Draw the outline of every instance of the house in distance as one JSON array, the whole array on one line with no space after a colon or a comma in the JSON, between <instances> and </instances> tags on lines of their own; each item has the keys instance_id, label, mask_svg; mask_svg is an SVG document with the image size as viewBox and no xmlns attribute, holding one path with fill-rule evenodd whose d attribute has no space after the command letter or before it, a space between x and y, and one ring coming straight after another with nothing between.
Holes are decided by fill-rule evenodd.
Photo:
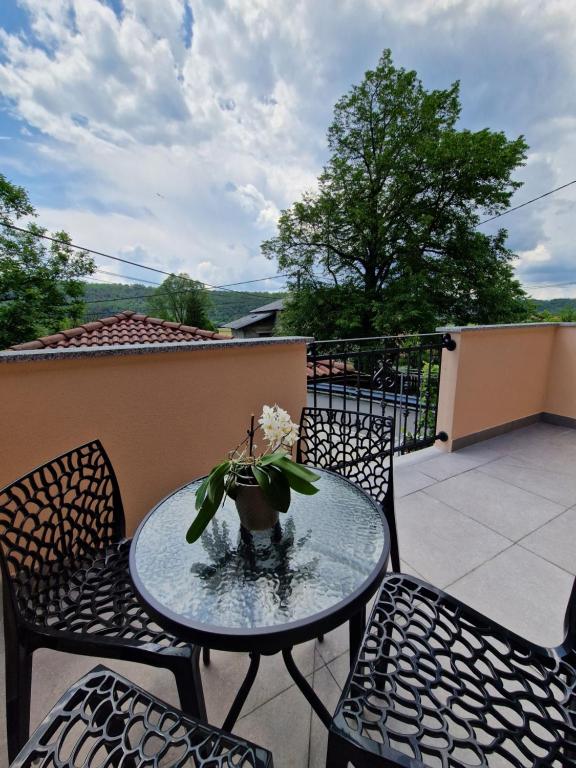
<instances>
[{"instance_id":1,"label":"house in distance","mask_svg":"<svg viewBox=\"0 0 576 768\"><path fill-rule=\"evenodd\" d=\"M281 299L251 310L249 314L235 320L230 321L223 326L224 333L229 328L233 338L256 338L273 336L275 332L275 328L279 314L283 309L283 300Z\"/></svg>"}]
</instances>

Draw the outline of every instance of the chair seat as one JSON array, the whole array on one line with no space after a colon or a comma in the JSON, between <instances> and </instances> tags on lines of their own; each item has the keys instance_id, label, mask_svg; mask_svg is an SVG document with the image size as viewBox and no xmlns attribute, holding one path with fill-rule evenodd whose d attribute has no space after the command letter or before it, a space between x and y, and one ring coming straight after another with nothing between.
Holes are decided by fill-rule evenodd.
<instances>
[{"instance_id":1,"label":"chair seat","mask_svg":"<svg viewBox=\"0 0 576 768\"><path fill-rule=\"evenodd\" d=\"M200 768L272 768L272 755L267 751L242 739L188 717L101 665L94 669L70 688L44 720L12 764L12 768L99 768L115 766L158 768L162 766Z\"/></svg>"},{"instance_id":2,"label":"chair seat","mask_svg":"<svg viewBox=\"0 0 576 768\"><path fill-rule=\"evenodd\" d=\"M17 581L16 594L22 618L36 628L41 627L49 633L67 633L91 635L103 638L130 640L135 644L153 643L167 647L187 647L184 643L159 627L150 617L135 595L129 573L129 561L130 539L123 539L95 552L79 556L74 560L53 560L43 564L42 571L23 574Z\"/></svg>"},{"instance_id":3,"label":"chair seat","mask_svg":"<svg viewBox=\"0 0 576 768\"><path fill-rule=\"evenodd\" d=\"M370 618L359 656L341 697L332 726L332 734L363 751L367 759L356 765L395 765L413 768L477 768L484 765L493 768L558 768L576 765L576 751L569 752L570 745L576 745L576 707L573 699L576 682L576 658L572 652L561 658L556 651L538 647L480 615L455 599L420 580L400 574L387 576Z\"/></svg>"}]
</instances>

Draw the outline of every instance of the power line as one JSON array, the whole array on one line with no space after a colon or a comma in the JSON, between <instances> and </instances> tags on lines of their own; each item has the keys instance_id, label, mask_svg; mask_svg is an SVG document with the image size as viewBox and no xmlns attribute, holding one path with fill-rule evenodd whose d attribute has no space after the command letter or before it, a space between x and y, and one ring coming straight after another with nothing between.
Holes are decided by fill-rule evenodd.
<instances>
[{"instance_id":1,"label":"power line","mask_svg":"<svg viewBox=\"0 0 576 768\"><path fill-rule=\"evenodd\" d=\"M576 285L576 280L574 281L568 281L553 283L542 284L526 285L525 288L530 289L537 289L567 285Z\"/></svg>"},{"instance_id":2,"label":"power line","mask_svg":"<svg viewBox=\"0 0 576 768\"><path fill-rule=\"evenodd\" d=\"M558 191L568 187L576 183L576 179L571 181L525 202L516 206L510 208L479 223L478 226L485 224L526 206L537 201Z\"/></svg>"},{"instance_id":3,"label":"power line","mask_svg":"<svg viewBox=\"0 0 576 768\"><path fill-rule=\"evenodd\" d=\"M60 245L89 253L113 260L143 269L168 276L174 276L176 273L138 263L130 260L115 256L93 249L77 245L73 243L29 230L6 222L2 222L2 226L12 230L37 237L54 243ZM288 276L286 275L276 275L253 280L215 286L186 276L178 276L184 279L193 282L198 282L208 288L223 290L229 290L229 286L239 285L263 281ZM130 279L138 280L136 278L125 278Z\"/></svg>"},{"instance_id":4,"label":"power line","mask_svg":"<svg viewBox=\"0 0 576 768\"><path fill-rule=\"evenodd\" d=\"M112 272L97 268L95 271L99 273L123 278L127 280L133 280L139 284L146 283L155 286L160 286L161 283L154 281L147 280L142 278L137 278L123 275L119 273ZM118 284L116 283L110 283L113 284Z\"/></svg>"}]
</instances>

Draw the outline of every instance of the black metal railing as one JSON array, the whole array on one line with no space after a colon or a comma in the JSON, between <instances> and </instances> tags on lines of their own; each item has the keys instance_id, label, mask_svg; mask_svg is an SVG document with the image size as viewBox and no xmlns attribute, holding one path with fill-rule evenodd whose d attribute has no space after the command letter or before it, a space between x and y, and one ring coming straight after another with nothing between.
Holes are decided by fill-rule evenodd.
<instances>
[{"instance_id":1,"label":"black metal railing","mask_svg":"<svg viewBox=\"0 0 576 768\"><path fill-rule=\"evenodd\" d=\"M308 344L307 365L308 401L309 406L335 408L353 412L393 416L395 420L395 452L402 454L431 445L437 439L448 439L444 433L437 434L436 425L439 387L443 349L454 350L456 345L450 334L433 333L415 335L315 341Z\"/></svg>"}]
</instances>

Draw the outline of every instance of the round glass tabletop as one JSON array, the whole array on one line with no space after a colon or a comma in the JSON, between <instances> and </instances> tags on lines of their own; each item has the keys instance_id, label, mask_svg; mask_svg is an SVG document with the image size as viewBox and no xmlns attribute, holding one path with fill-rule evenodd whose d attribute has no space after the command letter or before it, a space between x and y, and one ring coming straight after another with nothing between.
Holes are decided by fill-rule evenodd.
<instances>
[{"instance_id":1,"label":"round glass tabletop","mask_svg":"<svg viewBox=\"0 0 576 768\"><path fill-rule=\"evenodd\" d=\"M314 618L340 614L334 626L349 618L351 612L360 610L374 591L385 569L389 551L389 536L386 522L378 505L358 487L339 475L323 470L316 470L320 476L317 495L309 496L293 493L289 512L280 515L282 538L273 542L269 532L253 533L253 542L247 545L241 540L239 518L233 501L228 498L199 540L190 546L184 537L194 515L195 493L201 479L184 486L159 503L141 523L131 547L130 566L136 589L157 619L184 638L213 647L227 648L234 644L217 639L271 634L314 624ZM315 630L310 626L310 638Z\"/></svg>"}]
</instances>

